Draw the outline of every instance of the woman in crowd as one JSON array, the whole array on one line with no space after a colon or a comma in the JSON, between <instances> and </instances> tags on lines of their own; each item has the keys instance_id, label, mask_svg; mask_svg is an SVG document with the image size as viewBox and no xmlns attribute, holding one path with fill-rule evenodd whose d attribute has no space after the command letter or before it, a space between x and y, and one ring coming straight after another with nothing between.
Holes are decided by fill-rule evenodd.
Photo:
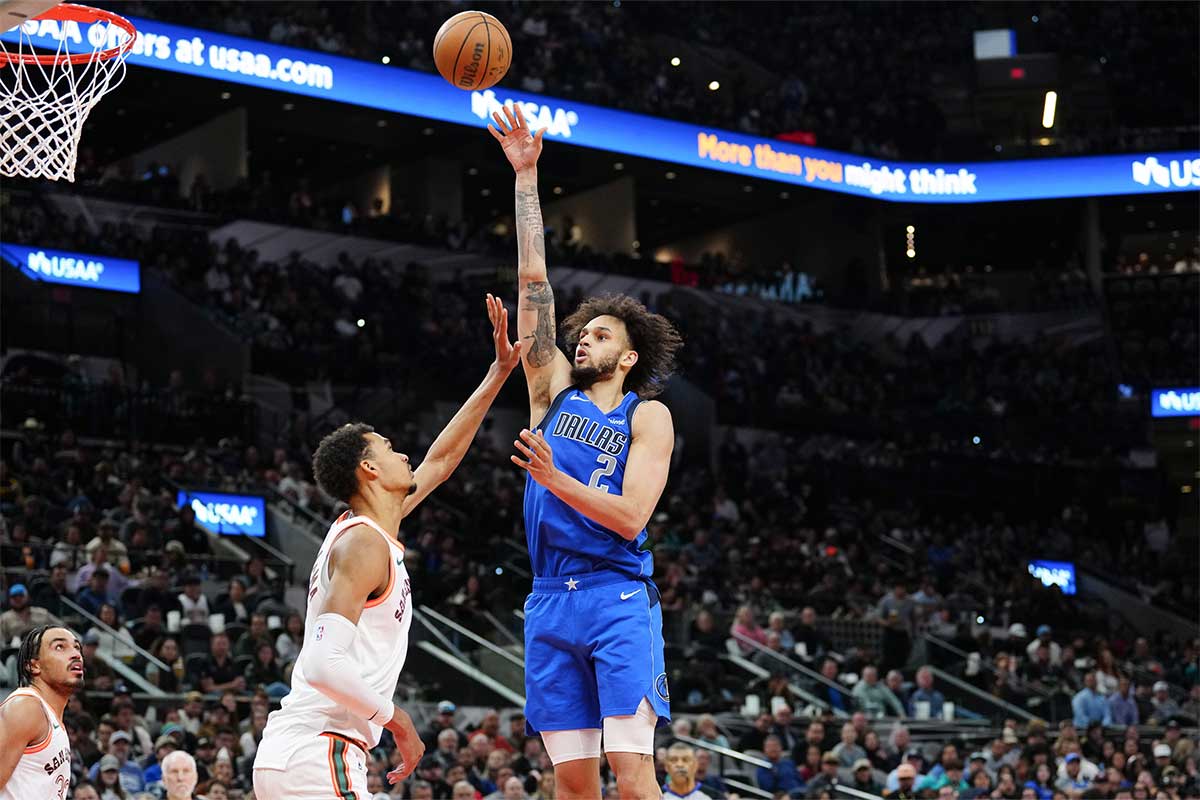
<instances>
[{"instance_id":1,"label":"woman in crowd","mask_svg":"<svg viewBox=\"0 0 1200 800\"><path fill-rule=\"evenodd\" d=\"M176 693L181 691L181 687L185 672L185 665L176 639L172 637L165 637L156 641L151 648L151 654L159 661L167 666L166 670L161 669L152 662L148 663L145 670L145 678L166 693Z\"/></svg>"}]
</instances>

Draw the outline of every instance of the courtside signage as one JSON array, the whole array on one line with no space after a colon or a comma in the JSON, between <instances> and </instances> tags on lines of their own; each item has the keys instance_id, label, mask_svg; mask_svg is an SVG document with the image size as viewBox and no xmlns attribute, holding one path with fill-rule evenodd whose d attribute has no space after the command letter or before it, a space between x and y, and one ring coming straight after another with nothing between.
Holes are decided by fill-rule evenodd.
<instances>
[{"instance_id":1,"label":"courtside signage","mask_svg":"<svg viewBox=\"0 0 1200 800\"><path fill-rule=\"evenodd\" d=\"M135 261L104 256L0 243L0 258L34 280L65 285L135 294L140 291L139 263Z\"/></svg>"},{"instance_id":2,"label":"courtside signage","mask_svg":"<svg viewBox=\"0 0 1200 800\"><path fill-rule=\"evenodd\" d=\"M1200 388L1190 387L1186 388L1172 388L1151 390L1151 417L1189 417L1200 416Z\"/></svg>"},{"instance_id":3,"label":"courtside signage","mask_svg":"<svg viewBox=\"0 0 1200 800\"><path fill-rule=\"evenodd\" d=\"M259 537L265 536L265 500L259 496L211 492L179 491L177 497L178 507L190 506L194 512L197 523L219 534L238 534Z\"/></svg>"},{"instance_id":4,"label":"courtside signage","mask_svg":"<svg viewBox=\"0 0 1200 800\"><path fill-rule=\"evenodd\" d=\"M140 33L126 63L477 127L485 125L491 113L509 100L520 104L533 129L546 129L546 137L567 143L629 155L894 202L963 203L1183 191L1200 187L1200 151L993 162L938 164L883 161L827 150L499 88L469 93L453 88L438 76L139 18L130 18ZM54 50L65 37L76 51L83 46L112 46L125 34L113 25L81 26L74 22L30 21L23 24L34 43ZM15 29L0 36L7 41L17 40Z\"/></svg>"}]
</instances>

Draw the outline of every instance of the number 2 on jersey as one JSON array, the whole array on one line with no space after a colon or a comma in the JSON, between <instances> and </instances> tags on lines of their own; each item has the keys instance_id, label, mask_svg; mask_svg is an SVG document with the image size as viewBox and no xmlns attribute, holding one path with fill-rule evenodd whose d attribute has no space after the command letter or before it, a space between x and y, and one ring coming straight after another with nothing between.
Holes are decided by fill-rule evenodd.
<instances>
[{"instance_id":1,"label":"number 2 on jersey","mask_svg":"<svg viewBox=\"0 0 1200 800\"><path fill-rule=\"evenodd\" d=\"M592 473L588 484L589 488L598 489L606 494L609 490L610 486L600 484L600 479L612 475L615 471L618 464L618 460L615 456L608 454L600 454L597 458L597 462L600 466Z\"/></svg>"}]
</instances>

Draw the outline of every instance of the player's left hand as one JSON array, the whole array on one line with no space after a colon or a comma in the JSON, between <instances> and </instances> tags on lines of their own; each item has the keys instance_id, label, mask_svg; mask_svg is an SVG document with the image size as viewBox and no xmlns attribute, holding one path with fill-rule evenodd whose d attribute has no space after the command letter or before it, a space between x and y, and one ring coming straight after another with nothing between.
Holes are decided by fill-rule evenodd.
<instances>
[{"instance_id":1,"label":"player's left hand","mask_svg":"<svg viewBox=\"0 0 1200 800\"><path fill-rule=\"evenodd\" d=\"M486 301L489 320L493 326L493 338L495 350L495 365L503 375L508 375L520 360L521 342L510 342L508 336L508 313L501 300L488 293Z\"/></svg>"},{"instance_id":2,"label":"player's left hand","mask_svg":"<svg viewBox=\"0 0 1200 800\"><path fill-rule=\"evenodd\" d=\"M548 488L559 473L554 463L552 450L540 430L536 434L528 429L523 429L520 434L520 438L514 441L514 445L529 461L523 460L516 455L510 456L512 462L528 472L536 482Z\"/></svg>"}]
</instances>

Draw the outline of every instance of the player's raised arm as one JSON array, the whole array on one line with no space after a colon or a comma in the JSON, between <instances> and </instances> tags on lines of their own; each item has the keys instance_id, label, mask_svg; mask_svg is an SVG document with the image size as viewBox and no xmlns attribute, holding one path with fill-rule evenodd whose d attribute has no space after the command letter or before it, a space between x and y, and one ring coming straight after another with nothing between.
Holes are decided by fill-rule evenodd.
<instances>
[{"instance_id":1,"label":"player's raised arm","mask_svg":"<svg viewBox=\"0 0 1200 800\"><path fill-rule=\"evenodd\" d=\"M461 462L488 410L519 360L522 348L522 342L511 343L508 338L508 313L500 299L488 294L486 300L495 351L495 358L484 379L434 441L423 461L413 473L414 490L403 502L403 516L407 516L439 485L445 481Z\"/></svg>"},{"instance_id":2,"label":"player's raised arm","mask_svg":"<svg viewBox=\"0 0 1200 800\"><path fill-rule=\"evenodd\" d=\"M537 160L541 153L543 129L531 135L520 105L493 114L494 124L487 128L500 143L516 174L514 225L516 229L518 248L518 338L526 345L523 362L530 395L531 425L536 425L547 411L554 396L570 383L570 363L557 346L554 296L548 278L545 254L544 229L537 185Z\"/></svg>"}]
</instances>

